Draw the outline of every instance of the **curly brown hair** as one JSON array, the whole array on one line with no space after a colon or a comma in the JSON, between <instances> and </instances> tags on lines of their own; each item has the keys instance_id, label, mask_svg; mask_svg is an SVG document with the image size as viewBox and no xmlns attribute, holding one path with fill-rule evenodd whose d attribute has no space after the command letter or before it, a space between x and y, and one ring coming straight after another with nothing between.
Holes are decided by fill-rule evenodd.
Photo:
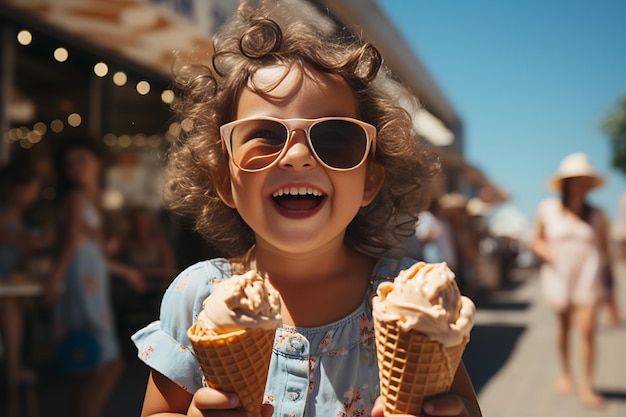
<instances>
[{"instance_id":1,"label":"curly brown hair","mask_svg":"<svg viewBox=\"0 0 626 417\"><path fill-rule=\"evenodd\" d=\"M219 127L235 118L239 94L258 69L272 65L299 66L342 76L354 91L357 101L359 118L377 128L376 152L368 158L368 170L375 163L383 167L384 176L382 187L372 203L362 208L348 226L345 238L346 244L367 254L378 255L398 246L402 238L413 233L418 214L427 204L429 180L439 172L439 159L417 137L406 105L417 102L383 65L381 54L373 45L362 41L351 31L337 26L310 5L290 2L261 0L258 4L247 3L240 6L236 17L222 28L213 38L214 54L210 63L182 65L175 75L175 84L181 96L174 108L181 120L193 128L184 130L170 150L168 157L166 199L171 209L195 219L195 229L226 256L240 256L255 243L255 235L235 209L230 208L220 199L218 191L228 189L230 182L228 155L221 141Z\"/></svg>"}]
</instances>

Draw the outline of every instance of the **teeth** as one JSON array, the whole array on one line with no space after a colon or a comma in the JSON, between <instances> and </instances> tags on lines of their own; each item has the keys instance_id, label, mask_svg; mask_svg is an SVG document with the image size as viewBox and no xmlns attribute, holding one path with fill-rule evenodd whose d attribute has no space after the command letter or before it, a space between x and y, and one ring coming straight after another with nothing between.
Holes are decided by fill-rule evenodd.
<instances>
[{"instance_id":1,"label":"teeth","mask_svg":"<svg viewBox=\"0 0 626 417\"><path fill-rule=\"evenodd\" d=\"M285 195L305 195L322 196L323 194L319 191L310 187L300 186L302 187L285 187L278 190L273 193L273 197L279 197Z\"/></svg>"}]
</instances>

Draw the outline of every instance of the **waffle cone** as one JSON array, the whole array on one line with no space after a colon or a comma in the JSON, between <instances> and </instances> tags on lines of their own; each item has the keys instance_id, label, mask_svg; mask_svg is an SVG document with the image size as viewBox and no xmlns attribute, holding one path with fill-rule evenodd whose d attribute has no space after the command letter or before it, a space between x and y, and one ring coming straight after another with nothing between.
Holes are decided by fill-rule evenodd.
<instances>
[{"instance_id":1,"label":"waffle cone","mask_svg":"<svg viewBox=\"0 0 626 417\"><path fill-rule=\"evenodd\" d=\"M424 399L431 396L448 392L453 380L467 342L467 338L457 346L446 348L440 343L416 331L405 332L398 328L397 323L375 320L375 328L381 392L384 402L384 413L385 417L391 414L411 414L416 415L421 411Z\"/></svg>"},{"instance_id":2,"label":"waffle cone","mask_svg":"<svg viewBox=\"0 0 626 417\"><path fill-rule=\"evenodd\" d=\"M222 391L236 393L240 401L239 407L244 409L253 416L260 417L275 333L274 329L261 329L243 330L231 333L220 335L203 332L195 323L188 331L188 335L208 386Z\"/></svg>"}]
</instances>

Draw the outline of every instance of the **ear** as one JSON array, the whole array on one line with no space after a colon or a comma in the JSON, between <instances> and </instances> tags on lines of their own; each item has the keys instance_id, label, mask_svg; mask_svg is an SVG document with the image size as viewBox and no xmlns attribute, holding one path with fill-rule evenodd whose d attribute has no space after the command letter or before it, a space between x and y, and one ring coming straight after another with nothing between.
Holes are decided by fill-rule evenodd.
<instances>
[{"instance_id":1,"label":"ear","mask_svg":"<svg viewBox=\"0 0 626 417\"><path fill-rule=\"evenodd\" d=\"M231 208L236 208L233 197L232 192L230 177L229 175L224 175L220 181L216 181L215 185L216 191L218 195L224 204Z\"/></svg>"},{"instance_id":2,"label":"ear","mask_svg":"<svg viewBox=\"0 0 626 417\"><path fill-rule=\"evenodd\" d=\"M383 184L384 180L384 169L382 165L376 162L368 164L367 169L363 197L361 205L363 207L369 205L373 200L376 196L380 190Z\"/></svg>"}]
</instances>

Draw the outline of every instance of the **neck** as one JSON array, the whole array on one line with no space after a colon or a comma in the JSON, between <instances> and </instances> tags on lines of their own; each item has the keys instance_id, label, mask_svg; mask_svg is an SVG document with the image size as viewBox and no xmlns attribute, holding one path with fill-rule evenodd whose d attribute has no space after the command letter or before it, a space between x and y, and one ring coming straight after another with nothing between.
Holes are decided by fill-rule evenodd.
<instances>
[{"instance_id":1,"label":"neck","mask_svg":"<svg viewBox=\"0 0 626 417\"><path fill-rule=\"evenodd\" d=\"M316 327L339 320L355 310L363 300L369 284L369 279L375 260L341 244L315 254L286 254L261 245L255 246L247 255L242 263L243 269L257 269L261 275L265 275L279 292L283 302L283 320L285 324L304 327Z\"/></svg>"},{"instance_id":2,"label":"neck","mask_svg":"<svg viewBox=\"0 0 626 417\"><path fill-rule=\"evenodd\" d=\"M585 201L584 196L573 195L568 198L564 203L566 208L577 215L582 216L585 205Z\"/></svg>"}]
</instances>

